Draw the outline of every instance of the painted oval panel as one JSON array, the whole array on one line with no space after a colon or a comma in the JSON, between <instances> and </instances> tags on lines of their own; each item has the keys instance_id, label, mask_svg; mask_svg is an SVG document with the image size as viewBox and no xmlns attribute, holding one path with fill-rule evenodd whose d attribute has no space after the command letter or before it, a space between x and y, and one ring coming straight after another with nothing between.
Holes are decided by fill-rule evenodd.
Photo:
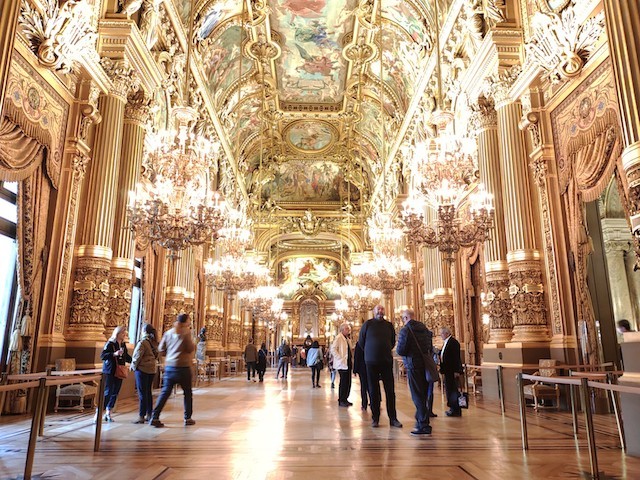
<instances>
[{"instance_id":1,"label":"painted oval panel","mask_svg":"<svg viewBox=\"0 0 640 480\"><path fill-rule=\"evenodd\" d=\"M299 150L307 152L321 151L329 147L335 136L335 129L327 123L314 121L302 121L292 124L288 129L286 137L291 146Z\"/></svg>"}]
</instances>

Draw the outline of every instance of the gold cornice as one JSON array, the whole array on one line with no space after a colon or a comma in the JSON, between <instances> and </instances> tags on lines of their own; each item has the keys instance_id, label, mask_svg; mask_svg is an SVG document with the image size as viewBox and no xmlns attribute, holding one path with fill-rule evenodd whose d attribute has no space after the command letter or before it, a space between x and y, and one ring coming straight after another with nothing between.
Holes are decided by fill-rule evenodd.
<instances>
[{"instance_id":1,"label":"gold cornice","mask_svg":"<svg viewBox=\"0 0 640 480\"><path fill-rule=\"evenodd\" d=\"M510 264L515 262L534 261L539 261L541 258L540 252L537 250L516 250L507 253L507 262Z\"/></svg>"},{"instance_id":2,"label":"gold cornice","mask_svg":"<svg viewBox=\"0 0 640 480\"><path fill-rule=\"evenodd\" d=\"M503 260L497 260L499 261L494 261L486 262L485 265L485 272L489 273L492 272L504 271L507 272L508 270L508 265L507 261Z\"/></svg>"},{"instance_id":3,"label":"gold cornice","mask_svg":"<svg viewBox=\"0 0 640 480\"><path fill-rule=\"evenodd\" d=\"M105 56L115 60L125 58L137 73L142 86L146 92L153 92L162 85L163 75L145 43L135 22L123 14L114 14L110 13L100 20L98 30L99 34L98 47L101 58Z\"/></svg>"},{"instance_id":4,"label":"gold cornice","mask_svg":"<svg viewBox=\"0 0 640 480\"><path fill-rule=\"evenodd\" d=\"M111 264L112 268L127 270L128 270L132 271L134 267L134 263L132 259L124 258L114 258L111 260Z\"/></svg>"},{"instance_id":5,"label":"gold cornice","mask_svg":"<svg viewBox=\"0 0 640 480\"><path fill-rule=\"evenodd\" d=\"M79 245L76 250L76 257L84 257L101 258L106 259L110 261L112 257L112 252L111 248L98 245Z\"/></svg>"}]
</instances>

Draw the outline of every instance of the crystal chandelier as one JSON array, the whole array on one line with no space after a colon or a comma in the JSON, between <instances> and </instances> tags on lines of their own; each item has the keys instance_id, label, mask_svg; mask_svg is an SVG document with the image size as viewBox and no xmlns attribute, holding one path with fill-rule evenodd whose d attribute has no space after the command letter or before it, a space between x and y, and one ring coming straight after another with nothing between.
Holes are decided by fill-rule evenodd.
<instances>
[{"instance_id":1,"label":"crystal chandelier","mask_svg":"<svg viewBox=\"0 0 640 480\"><path fill-rule=\"evenodd\" d=\"M407 236L410 243L436 248L442 253L445 260L452 261L461 247L469 247L486 240L493 220L492 195L486 192L483 185L476 185L477 175L476 161L477 149L474 139L453 134L453 114L443 107L439 34L439 25L436 21L436 61L438 94L436 111L430 115L427 122L436 132L436 137L418 143L412 155L407 159L411 178L411 187L408 199L404 202L402 215ZM436 220L428 225L425 220L426 203L436 211ZM469 217L464 219L460 208L468 196ZM475 188L476 192L470 195ZM437 1L435 7L437 13Z\"/></svg>"},{"instance_id":2,"label":"crystal chandelier","mask_svg":"<svg viewBox=\"0 0 640 480\"><path fill-rule=\"evenodd\" d=\"M351 266L351 274L358 280L359 284L374 290L381 291L387 295L396 290L400 290L409 285L411 280L410 276L412 267L410 262L402 255L396 254L400 248L403 235L402 230L396 227L390 214L386 213L376 213L369 221L369 235L373 249L373 259L367 259L360 263Z\"/></svg>"},{"instance_id":3,"label":"crystal chandelier","mask_svg":"<svg viewBox=\"0 0 640 480\"><path fill-rule=\"evenodd\" d=\"M460 139L453 141L448 137L442 141L431 143L436 148L417 149L410 167L412 172L413 188L403 206L402 216L405 226L405 232L410 243L439 249L445 260L452 261L461 247L470 247L486 240L493 221L492 195L487 192L482 184L477 185L476 191L470 194L475 176L475 163L468 143ZM429 225L425 220L426 205L436 209L436 220ZM466 219L462 217L461 205L468 197L469 215Z\"/></svg>"},{"instance_id":4,"label":"crystal chandelier","mask_svg":"<svg viewBox=\"0 0 640 480\"><path fill-rule=\"evenodd\" d=\"M336 301L336 309L340 309L342 311L351 309L357 312L367 312L373 309L381 300L382 296L382 292L378 290L374 290L364 285L353 285L349 283L340 287L342 299L340 301Z\"/></svg>"},{"instance_id":5,"label":"crystal chandelier","mask_svg":"<svg viewBox=\"0 0 640 480\"><path fill-rule=\"evenodd\" d=\"M270 285L262 285L246 290L240 291L238 295L240 299L245 305L249 305L256 314L260 315L271 309L271 308L275 301L277 306L283 300L278 298L280 291L278 287Z\"/></svg>"},{"instance_id":6,"label":"crystal chandelier","mask_svg":"<svg viewBox=\"0 0 640 480\"><path fill-rule=\"evenodd\" d=\"M218 243L224 255L214 262L211 258L204 264L205 274L208 284L213 285L217 290L224 291L232 298L240 291L251 289L268 278L269 272L268 268L258 262L254 256L246 253L246 249L251 245L252 235L248 225L243 224L242 215L238 210L230 209L227 223L225 227L220 229Z\"/></svg>"}]
</instances>

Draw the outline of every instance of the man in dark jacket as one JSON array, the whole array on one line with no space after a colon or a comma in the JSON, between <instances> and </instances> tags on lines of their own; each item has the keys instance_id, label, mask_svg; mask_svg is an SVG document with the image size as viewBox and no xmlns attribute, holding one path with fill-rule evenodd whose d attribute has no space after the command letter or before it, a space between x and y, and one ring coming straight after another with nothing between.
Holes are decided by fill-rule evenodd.
<instances>
[{"instance_id":1,"label":"man in dark jacket","mask_svg":"<svg viewBox=\"0 0 640 480\"><path fill-rule=\"evenodd\" d=\"M392 324L384 318L384 308L381 304L374 307L374 318L367 320L363 325L361 329L358 342L364 351L364 358L366 366L372 417L372 427L378 427L380 414L381 394L379 381L382 380L385 392L386 406L391 426L401 428L402 424L397 418L394 385L392 349L395 345L395 332Z\"/></svg>"},{"instance_id":2,"label":"man in dark jacket","mask_svg":"<svg viewBox=\"0 0 640 480\"><path fill-rule=\"evenodd\" d=\"M458 378L463 372L462 364L460 356L460 343L453 337L449 328L443 327L439 332L444 343L440 353L441 358L440 371L444 376L445 386L449 410L444 413L449 417L457 417L461 416L461 410L458 403L459 392L458 387Z\"/></svg>"},{"instance_id":3,"label":"man in dark jacket","mask_svg":"<svg viewBox=\"0 0 640 480\"><path fill-rule=\"evenodd\" d=\"M399 333L396 351L403 359L407 374L407 378L412 399L416 409L416 429L411 431L411 435L418 436L431 434L432 429L429 422L428 389L428 384L425 373L425 363L422 355L432 355L432 333L426 328L424 324L415 320L413 310L408 308L401 313L401 318L404 326Z\"/></svg>"},{"instance_id":4,"label":"man in dark jacket","mask_svg":"<svg viewBox=\"0 0 640 480\"><path fill-rule=\"evenodd\" d=\"M361 409L366 411L369 404L368 395L368 386L366 365L364 359L364 351L357 341L354 350L354 361L353 372L359 376L360 381L361 403Z\"/></svg>"}]
</instances>

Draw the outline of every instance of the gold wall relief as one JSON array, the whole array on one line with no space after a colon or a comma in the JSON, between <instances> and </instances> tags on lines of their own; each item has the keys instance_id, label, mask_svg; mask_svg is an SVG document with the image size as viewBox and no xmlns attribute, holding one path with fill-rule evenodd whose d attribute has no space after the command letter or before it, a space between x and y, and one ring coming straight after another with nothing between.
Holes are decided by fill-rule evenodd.
<instances>
[{"instance_id":1,"label":"gold wall relief","mask_svg":"<svg viewBox=\"0 0 640 480\"><path fill-rule=\"evenodd\" d=\"M510 283L509 278L509 274L507 270L497 270L495 271L486 271L485 295L486 305L485 309L490 317L490 332L489 343L498 343L509 342L513 336L512 305L509 289Z\"/></svg>"},{"instance_id":2,"label":"gold wall relief","mask_svg":"<svg viewBox=\"0 0 640 480\"><path fill-rule=\"evenodd\" d=\"M165 293L165 300L163 312L163 332L170 330L173 326L179 313L186 313L185 311L184 292L179 288L177 289L168 289Z\"/></svg>"},{"instance_id":3,"label":"gold wall relief","mask_svg":"<svg viewBox=\"0 0 640 480\"><path fill-rule=\"evenodd\" d=\"M541 267L539 257L528 260L513 261L509 259L509 294L511 298L511 306L514 336L512 342L526 342L545 341L549 340L544 299L544 292Z\"/></svg>"},{"instance_id":4,"label":"gold wall relief","mask_svg":"<svg viewBox=\"0 0 640 480\"><path fill-rule=\"evenodd\" d=\"M109 291L109 275L111 264L111 258L78 255L76 263L75 278L73 286L73 296L71 306L71 314L65 336L66 340L98 340L103 338L106 323L105 319L108 307Z\"/></svg>"},{"instance_id":5,"label":"gold wall relief","mask_svg":"<svg viewBox=\"0 0 640 480\"><path fill-rule=\"evenodd\" d=\"M116 326L128 324L131 308L133 273L132 269L112 266L110 271L109 282L109 296L108 309L105 321L106 332L110 332Z\"/></svg>"}]
</instances>

